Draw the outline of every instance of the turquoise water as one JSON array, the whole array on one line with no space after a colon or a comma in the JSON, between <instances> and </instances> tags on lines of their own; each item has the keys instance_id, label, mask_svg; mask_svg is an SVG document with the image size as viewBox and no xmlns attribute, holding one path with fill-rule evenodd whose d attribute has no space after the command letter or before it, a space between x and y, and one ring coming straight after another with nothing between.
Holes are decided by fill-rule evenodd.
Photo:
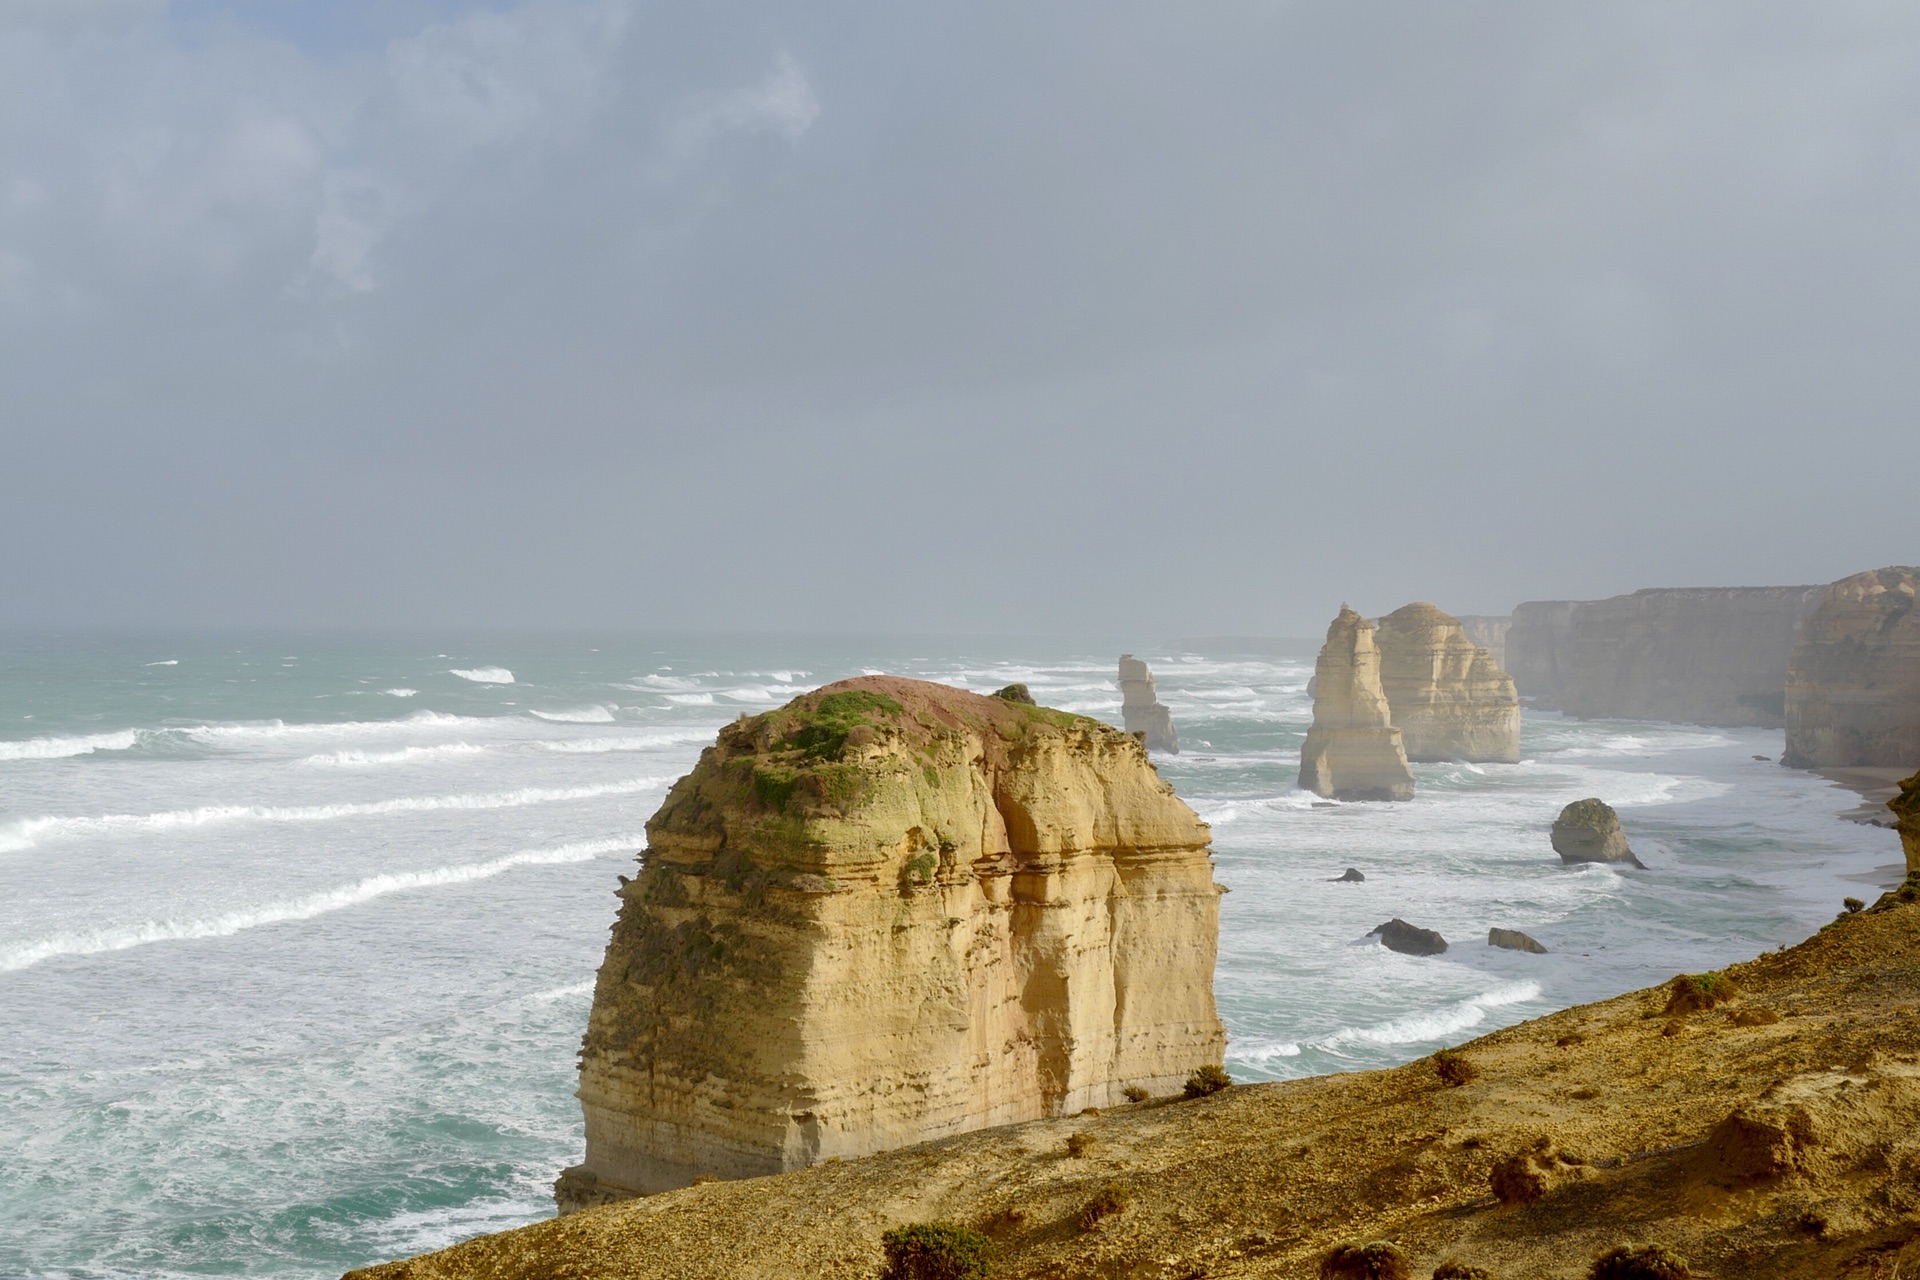
<instances>
[{"instance_id":1,"label":"turquoise water","mask_svg":"<svg viewBox=\"0 0 1920 1280\"><path fill-rule=\"evenodd\" d=\"M1312 647L1245 655L1156 652L1133 641L622 637L278 636L14 638L0 645L0 1259L0 1276L323 1276L548 1215L550 1180L582 1150L572 1066L618 882L642 844L645 820L721 724L836 678L882 670L989 690L1022 679L1048 704L1117 720L1113 657L1126 646L1152 661L1187 748L1160 768L1214 827L1224 912L1217 989L1237 1078L1264 1079L1397 1063L1518 1019L1730 961L1805 936L1899 854L1890 832L1835 821L1848 796L1753 755L1778 755L1779 734L1528 716L1519 766L1416 765L1421 792L1410 805L1321 805L1294 789ZM1647 873L1561 867L1545 836L1560 805L1590 793L1616 803ZM1395 914L1444 932L1455 946L1432 960L1395 956L1364 935ZM1488 926L1524 928L1553 949L1541 958L1487 949ZM1328 882L1348 865L1368 874L1361 886Z\"/></svg>"}]
</instances>

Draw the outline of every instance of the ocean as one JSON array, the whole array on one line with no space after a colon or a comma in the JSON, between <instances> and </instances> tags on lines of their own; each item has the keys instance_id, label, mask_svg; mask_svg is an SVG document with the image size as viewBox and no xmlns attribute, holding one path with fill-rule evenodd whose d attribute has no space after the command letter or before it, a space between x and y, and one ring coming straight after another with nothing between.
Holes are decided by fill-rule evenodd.
<instances>
[{"instance_id":1,"label":"ocean","mask_svg":"<svg viewBox=\"0 0 1920 1280\"><path fill-rule=\"evenodd\" d=\"M1117 641L744 637L115 636L0 639L0 1277L323 1276L549 1216L551 1179L583 1151L572 1069L618 887L644 842L644 822L722 724L838 678L883 670L987 691L1023 680L1042 703L1118 722ZM1213 826L1223 910L1217 990L1234 1078L1250 1082L1396 1064L1516 1021L1792 944L1899 869L1893 833L1835 819L1853 800L1817 778L1778 767L1780 733L1526 715L1520 765L1415 765L1419 795L1409 804L1327 804L1294 789L1314 644L1202 653L1135 641L1179 727L1184 751L1159 770ZM1646 872L1562 866L1547 831L1562 804L1593 794L1616 805ZM1453 946L1440 958L1388 953L1366 934L1395 915L1444 933ZM1527 930L1550 954L1517 955L1484 944L1490 926Z\"/></svg>"}]
</instances>

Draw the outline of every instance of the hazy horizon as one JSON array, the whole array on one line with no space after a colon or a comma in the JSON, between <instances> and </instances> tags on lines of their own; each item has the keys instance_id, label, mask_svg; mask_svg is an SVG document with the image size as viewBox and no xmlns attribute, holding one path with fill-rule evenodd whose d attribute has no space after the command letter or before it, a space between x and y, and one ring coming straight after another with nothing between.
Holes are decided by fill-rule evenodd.
<instances>
[{"instance_id":1,"label":"hazy horizon","mask_svg":"<svg viewBox=\"0 0 1920 1280\"><path fill-rule=\"evenodd\" d=\"M0 539L0 630L446 630L1317 637L1343 600L1373 615L1421 599L1457 614L1503 614L1522 599L1602 597L1646 587L1802 584L1920 558L1897 464L1910 455L1920 333L1920 10L1874 3L1424 7L1375 3L933 7L648 6L635 0L172 0L0 0Z\"/></svg>"}]
</instances>

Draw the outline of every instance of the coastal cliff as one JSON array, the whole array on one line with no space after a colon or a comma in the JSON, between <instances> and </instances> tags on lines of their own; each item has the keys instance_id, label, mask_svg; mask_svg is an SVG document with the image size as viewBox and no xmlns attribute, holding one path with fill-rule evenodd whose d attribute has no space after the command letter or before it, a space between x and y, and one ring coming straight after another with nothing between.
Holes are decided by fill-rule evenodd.
<instances>
[{"instance_id":1,"label":"coastal cliff","mask_svg":"<svg viewBox=\"0 0 1920 1280\"><path fill-rule=\"evenodd\" d=\"M650 820L640 876L627 884L597 985L579 1067L587 1156L556 1187L563 1210L687 1185L703 1175L732 1179L780 1172L990 1126L1115 1104L1128 1087L1164 1093L1224 1052L1212 991L1219 911L1205 826L1155 772L1136 738L1091 719L915 680L869 676L828 686L724 730Z\"/></svg>"},{"instance_id":2,"label":"coastal cliff","mask_svg":"<svg viewBox=\"0 0 1920 1280\"><path fill-rule=\"evenodd\" d=\"M1117 1277L1308 1278L1342 1241L1388 1241L1417 1277L1455 1259L1454 1275L1584 1280L1593 1257L1626 1241L1657 1241L1717 1280L1859 1280L1913 1274L1920 1263L1920 1050L1910 1012L1920 1000L1920 909L1909 886L1786 951L1519 1024L1400 1067L1233 1088L1191 1101L1168 1097L1082 1116L1017 1125L767 1179L698 1186L477 1238L429 1255L353 1273L354 1280L782 1280L869 1280L881 1270L883 1232L911 1223L950 1222L988 1235L999 1280Z\"/></svg>"},{"instance_id":3,"label":"coastal cliff","mask_svg":"<svg viewBox=\"0 0 1920 1280\"><path fill-rule=\"evenodd\" d=\"M1521 711L1512 678L1496 664L1489 651L1469 638L1459 620L1424 602L1406 605L1382 619L1374 636L1379 655L1381 687L1388 703L1393 726L1401 731L1408 761L1518 762Z\"/></svg>"},{"instance_id":4,"label":"coastal cliff","mask_svg":"<svg viewBox=\"0 0 1920 1280\"><path fill-rule=\"evenodd\" d=\"M1793 652L1786 687L1785 764L1804 768L1867 766L1920 767L1920 613L1914 608L1920 568L1896 566L1858 574L1838 581L1826 590Z\"/></svg>"},{"instance_id":5,"label":"coastal cliff","mask_svg":"<svg viewBox=\"0 0 1920 1280\"><path fill-rule=\"evenodd\" d=\"M1488 650L1494 661L1504 669L1506 664L1505 650L1507 634L1512 624L1512 615L1464 615L1457 615L1457 619L1469 639L1474 643Z\"/></svg>"},{"instance_id":6,"label":"coastal cliff","mask_svg":"<svg viewBox=\"0 0 1920 1280\"><path fill-rule=\"evenodd\" d=\"M1374 639L1375 625L1344 604L1329 628L1313 677L1313 723L1303 744L1299 786L1325 797L1346 800L1408 800L1415 788L1400 730L1392 726L1391 712L1380 680L1380 657Z\"/></svg>"},{"instance_id":7,"label":"coastal cliff","mask_svg":"<svg viewBox=\"0 0 1920 1280\"><path fill-rule=\"evenodd\" d=\"M1520 691L1539 708L1581 717L1617 717L1735 727L1779 727L1784 723L1787 668L1802 623L1818 606L1824 587L1791 587L1649 589L1596 601L1530 601L1517 606L1506 639L1506 666Z\"/></svg>"},{"instance_id":8,"label":"coastal cliff","mask_svg":"<svg viewBox=\"0 0 1920 1280\"><path fill-rule=\"evenodd\" d=\"M1123 695L1122 718L1126 731L1144 735L1145 744L1150 751L1174 754L1179 752L1178 735L1172 722L1170 710L1158 701L1156 681L1146 663L1130 654L1122 654L1118 666L1118 681Z\"/></svg>"}]
</instances>

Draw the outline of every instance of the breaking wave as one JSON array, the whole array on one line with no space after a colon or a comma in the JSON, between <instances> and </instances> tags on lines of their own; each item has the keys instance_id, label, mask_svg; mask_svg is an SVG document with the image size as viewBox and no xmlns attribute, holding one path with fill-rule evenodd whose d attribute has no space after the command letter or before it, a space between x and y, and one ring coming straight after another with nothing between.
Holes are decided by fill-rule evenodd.
<instances>
[{"instance_id":1,"label":"breaking wave","mask_svg":"<svg viewBox=\"0 0 1920 1280\"><path fill-rule=\"evenodd\" d=\"M440 810L489 810L643 792L671 782L672 778L645 777L610 783L557 788L527 787L504 792L406 797L380 801L298 806L211 806L138 815L114 814L89 817L45 817L21 820L0 828L0 852L31 848L42 838L123 830L163 831L229 821L314 822L365 816Z\"/></svg>"},{"instance_id":2,"label":"breaking wave","mask_svg":"<svg viewBox=\"0 0 1920 1280\"><path fill-rule=\"evenodd\" d=\"M689 729L607 737L545 741L539 745L550 751L574 754L592 754L642 750L711 740L715 734L709 729Z\"/></svg>"},{"instance_id":3,"label":"breaking wave","mask_svg":"<svg viewBox=\"0 0 1920 1280\"><path fill-rule=\"evenodd\" d=\"M1371 1026L1341 1028L1327 1035L1304 1041L1255 1043L1243 1048L1235 1046L1229 1056L1252 1063L1299 1055L1304 1048L1336 1052L1349 1045L1396 1046L1446 1040L1483 1022L1489 1010L1539 998L1543 990L1538 982L1529 980L1503 984L1483 993L1457 1002Z\"/></svg>"},{"instance_id":4,"label":"breaking wave","mask_svg":"<svg viewBox=\"0 0 1920 1280\"><path fill-rule=\"evenodd\" d=\"M515 677L511 671L502 667L488 666L468 669L450 669L449 674L473 682L487 684L515 684Z\"/></svg>"},{"instance_id":5,"label":"breaking wave","mask_svg":"<svg viewBox=\"0 0 1920 1280\"><path fill-rule=\"evenodd\" d=\"M547 711L536 709L529 709L530 714L541 719L554 722L575 723L611 723L615 719L612 708L602 705L594 705L589 707L554 711Z\"/></svg>"},{"instance_id":6,"label":"breaking wave","mask_svg":"<svg viewBox=\"0 0 1920 1280\"><path fill-rule=\"evenodd\" d=\"M100 751L128 750L136 745L139 736L133 729L115 732L76 736L56 736L0 743L0 761L37 760L68 758Z\"/></svg>"},{"instance_id":7,"label":"breaking wave","mask_svg":"<svg viewBox=\"0 0 1920 1280\"><path fill-rule=\"evenodd\" d=\"M346 750L307 757L300 763L310 766L329 766L350 767L409 763L448 756L465 756L485 753L488 749L482 746L460 742L430 746L411 746L391 751Z\"/></svg>"},{"instance_id":8,"label":"breaking wave","mask_svg":"<svg viewBox=\"0 0 1920 1280\"><path fill-rule=\"evenodd\" d=\"M94 954L125 950L153 943L227 937L243 931L277 923L304 920L356 906L392 893L476 881L502 874L517 867L586 861L603 854L634 849L645 844L644 836L630 835L519 852L483 862L448 865L420 871L389 873L366 878L328 890L197 919L181 920L150 920L134 925L60 934L0 949L0 972L23 969L57 956Z\"/></svg>"}]
</instances>

